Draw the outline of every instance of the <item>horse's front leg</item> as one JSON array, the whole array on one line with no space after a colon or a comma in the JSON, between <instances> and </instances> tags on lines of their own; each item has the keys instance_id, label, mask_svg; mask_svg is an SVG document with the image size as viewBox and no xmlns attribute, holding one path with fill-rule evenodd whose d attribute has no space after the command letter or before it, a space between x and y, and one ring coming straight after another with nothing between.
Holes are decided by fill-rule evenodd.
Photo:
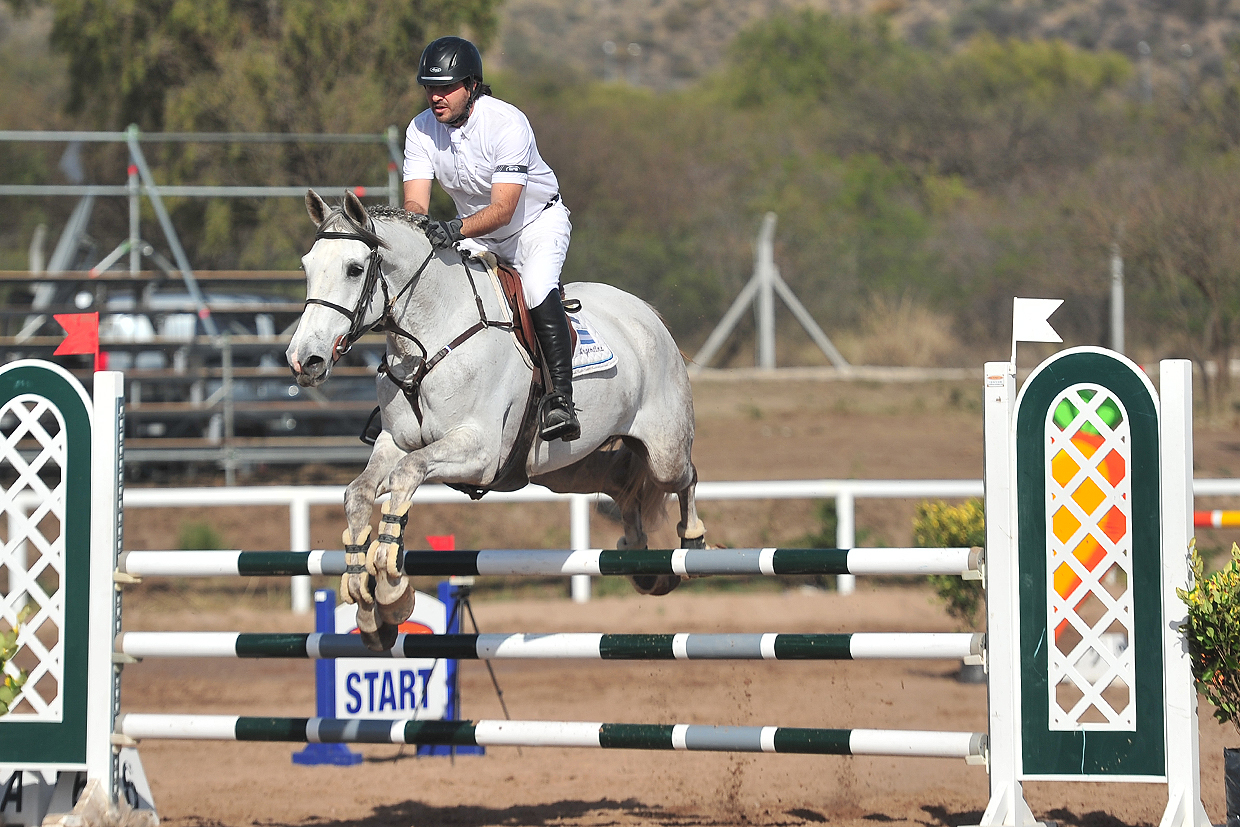
<instances>
[{"instance_id":1,"label":"horse's front leg","mask_svg":"<svg viewBox=\"0 0 1240 827\"><path fill-rule=\"evenodd\" d=\"M494 472L498 464L498 445L493 445L483 438L480 429L474 426L462 426L450 431L442 438L408 454L397 462L387 478L391 499L383 505L378 540L370 546L366 567L375 577L375 598L379 606L379 617L383 625L397 626L410 616L414 603L414 591L408 579L402 576L403 545L402 536L414 492L426 479L469 482L478 485L488 480L487 471Z\"/></svg>"},{"instance_id":2,"label":"horse's front leg","mask_svg":"<svg viewBox=\"0 0 1240 827\"><path fill-rule=\"evenodd\" d=\"M396 445L389 431L383 431L376 440L365 470L347 486L344 499L345 512L348 525L343 534L346 556L346 573L342 575L340 593L343 601L357 605L357 625L362 639L369 648L377 650L389 649L395 642L395 629L385 630L377 609L373 592L374 576L366 570L367 551L375 545L369 542L370 522L376 498L381 494L389 474L405 452Z\"/></svg>"}]
</instances>

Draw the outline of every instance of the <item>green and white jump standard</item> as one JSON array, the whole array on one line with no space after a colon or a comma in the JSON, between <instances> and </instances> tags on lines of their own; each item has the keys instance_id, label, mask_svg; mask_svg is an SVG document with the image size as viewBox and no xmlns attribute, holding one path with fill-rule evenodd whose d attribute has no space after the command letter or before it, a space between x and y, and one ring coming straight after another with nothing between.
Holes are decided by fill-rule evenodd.
<instances>
[{"instance_id":1,"label":"green and white jump standard","mask_svg":"<svg viewBox=\"0 0 1240 827\"><path fill-rule=\"evenodd\" d=\"M956 758L981 763L986 737L981 733L736 726L615 724L611 723L494 720L468 721L371 720L320 718L272 718L213 715L154 715L130 713L119 716L118 733L135 740L149 739L279 741L310 743L374 743L419 745L565 747L616 749L756 752L832 755L872 755Z\"/></svg>"},{"instance_id":2,"label":"green and white jump standard","mask_svg":"<svg viewBox=\"0 0 1240 827\"><path fill-rule=\"evenodd\" d=\"M377 652L367 649L357 635L309 633L160 632L128 632L117 635L115 652L134 659L200 657L231 658L368 658L533 659L675 660L852 660L875 659L958 659L982 661L985 635L972 633L720 634L611 634L600 633L399 635L391 650Z\"/></svg>"},{"instance_id":3,"label":"green and white jump standard","mask_svg":"<svg viewBox=\"0 0 1240 827\"><path fill-rule=\"evenodd\" d=\"M372 655L333 635L280 635L129 633L120 636L119 585L149 576L330 574L344 571L343 552L120 552L122 385L120 373L96 373L93 402L69 373L46 363L20 362L0 367L0 433L10 486L3 491L10 528L0 559L9 572L8 591L0 596L0 621L21 629L18 656L6 668L30 668L32 678L0 725L0 769L68 772L69 780L38 794L38 817L2 812L9 824L38 824L43 812L65 812L85 777L137 805L132 780L142 774L135 742L160 738L426 743L869 754L961 758L988 766L991 797L980 822L987 827L1031 827L1036 821L1022 794L1024 780L1133 781L1167 784L1169 801L1159 827L1209 827L1200 799L1196 700L1180 625L1187 614L1174 589L1190 585L1187 548L1192 528L1191 366L1183 360L1160 363L1161 400L1142 370L1118 353L1079 347L1058 353L1034 370L1017 396L1014 363L988 363L984 378L986 555L979 550L775 549L408 552L403 570L424 575L845 574L954 574L986 583L988 635L610 635L606 634L403 636L391 651ZM149 657L345 657L366 657L736 659L814 659L934 657L985 659L989 714L987 733L568 722L354 720L120 713L118 664ZM54 646L45 646L40 628L57 630ZM29 514L14 503L38 501Z\"/></svg>"}]
</instances>

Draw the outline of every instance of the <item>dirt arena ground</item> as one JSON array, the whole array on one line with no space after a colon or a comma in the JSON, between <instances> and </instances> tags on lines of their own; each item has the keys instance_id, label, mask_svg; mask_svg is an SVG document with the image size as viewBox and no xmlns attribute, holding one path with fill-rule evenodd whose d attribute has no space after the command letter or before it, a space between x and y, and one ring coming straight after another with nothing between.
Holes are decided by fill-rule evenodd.
<instances>
[{"instance_id":1,"label":"dirt arena ground","mask_svg":"<svg viewBox=\"0 0 1240 827\"><path fill-rule=\"evenodd\" d=\"M415 758L410 747L356 747L367 759L354 768L296 767L289 758L299 745L146 741L140 750L164 823L178 827L281 825L400 827L520 825L756 825L912 823L953 826L977 823L988 797L984 769L953 760L498 748L481 757ZM662 664L641 662L495 661L496 676L513 719L966 730L985 729L985 687L956 681L957 664L940 662L709 662ZM703 480L842 478L980 478L982 457L980 390L971 383L895 387L815 382L698 383L696 460ZM718 632L952 631L957 628L924 586L862 580L853 596L820 589L677 592L663 598L642 598L617 589L581 606L554 592L479 591L472 603L481 632ZM306 716L315 711L311 661L147 661L125 668L122 710ZM289 613L287 585L254 579L231 591L186 581L140 587L126 602L124 629L311 631L312 619ZM406 532L411 547L425 534L455 533L459 547L560 546L568 540L567 515L560 507L483 506L422 508ZM1166 790L1154 785L1033 784L1025 791L1037 816L1084 827L1158 824ZM814 503L704 503L711 541L734 546L792 543L821 528ZM199 514L231 547L282 549L288 541L285 510L252 509L205 510ZM1240 734L1216 724L1203 704L1200 728L1204 803L1214 823L1223 822L1222 747L1240 745ZM1230 422L1198 424L1195 453L1199 476L1240 476L1240 443ZM859 533L865 545L908 543L913 502L861 502L858 511ZM163 508L126 512L127 548L173 548L186 516ZM462 663L464 717L504 717L484 664ZM315 509L311 542L317 547L337 547L343 517L338 507ZM594 544L611 545L619 527L596 516ZM330 479L324 469L303 469L302 482ZM1213 531L1202 541L1219 547L1235 538ZM672 544L670 527L655 536ZM1236 507L1222 501L1198 507Z\"/></svg>"}]
</instances>

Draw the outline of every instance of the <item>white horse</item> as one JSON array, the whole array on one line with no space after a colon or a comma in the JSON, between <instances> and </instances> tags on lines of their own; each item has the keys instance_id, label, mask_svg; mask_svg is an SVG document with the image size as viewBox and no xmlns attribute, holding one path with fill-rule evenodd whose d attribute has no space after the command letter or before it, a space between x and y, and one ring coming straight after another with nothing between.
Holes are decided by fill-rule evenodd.
<instances>
[{"instance_id":1,"label":"white horse","mask_svg":"<svg viewBox=\"0 0 1240 827\"><path fill-rule=\"evenodd\" d=\"M413 589L401 574L402 533L413 493L424 481L456 484L477 497L487 490L512 490L532 481L558 492L606 493L619 504L624 532L619 548L646 548L644 525L660 519L669 492L679 497L681 547L705 547L705 528L697 516L694 493L698 475L691 460L694 420L690 385L682 355L658 314L645 301L598 282L569 284L564 290L616 357L612 367L574 380L574 397L583 430L578 440L545 442L536 437L533 393L534 363L513 332L512 317L489 267L454 250L434 250L425 235L426 217L390 207L365 208L350 192L340 208L329 208L316 192L306 193L307 210L318 229L314 245L302 261L307 277L307 303L286 355L298 384L309 387L326 381L336 360L367 330L386 330L386 359L376 380L383 424L364 472L345 489L347 572L341 582L342 599L358 604L358 627L371 649L388 649L413 608ZM678 576L633 577L639 592L662 595L680 583ZM378 538L368 544L374 502L386 490L392 495L383 508Z\"/></svg>"}]
</instances>

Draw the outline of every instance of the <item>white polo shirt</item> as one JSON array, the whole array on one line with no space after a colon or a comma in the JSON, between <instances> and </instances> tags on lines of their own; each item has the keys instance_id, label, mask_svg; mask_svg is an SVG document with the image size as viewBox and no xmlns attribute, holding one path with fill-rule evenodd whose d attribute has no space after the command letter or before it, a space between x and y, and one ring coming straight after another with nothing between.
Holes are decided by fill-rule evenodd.
<instances>
[{"instance_id":1,"label":"white polo shirt","mask_svg":"<svg viewBox=\"0 0 1240 827\"><path fill-rule=\"evenodd\" d=\"M453 200L459 216L467 217L490 205L492 183L515 183L525 186L510 224L479 240L501 239L519 231L535 218L560 190L555 174L539 155L533 130L524 114L514 106L488 95L478 99L468 120L459 128L448 126L437 121L429 108L415 116L406 131L404 170L404 181L436 179Z\"/></svg>"}]
</instances>

